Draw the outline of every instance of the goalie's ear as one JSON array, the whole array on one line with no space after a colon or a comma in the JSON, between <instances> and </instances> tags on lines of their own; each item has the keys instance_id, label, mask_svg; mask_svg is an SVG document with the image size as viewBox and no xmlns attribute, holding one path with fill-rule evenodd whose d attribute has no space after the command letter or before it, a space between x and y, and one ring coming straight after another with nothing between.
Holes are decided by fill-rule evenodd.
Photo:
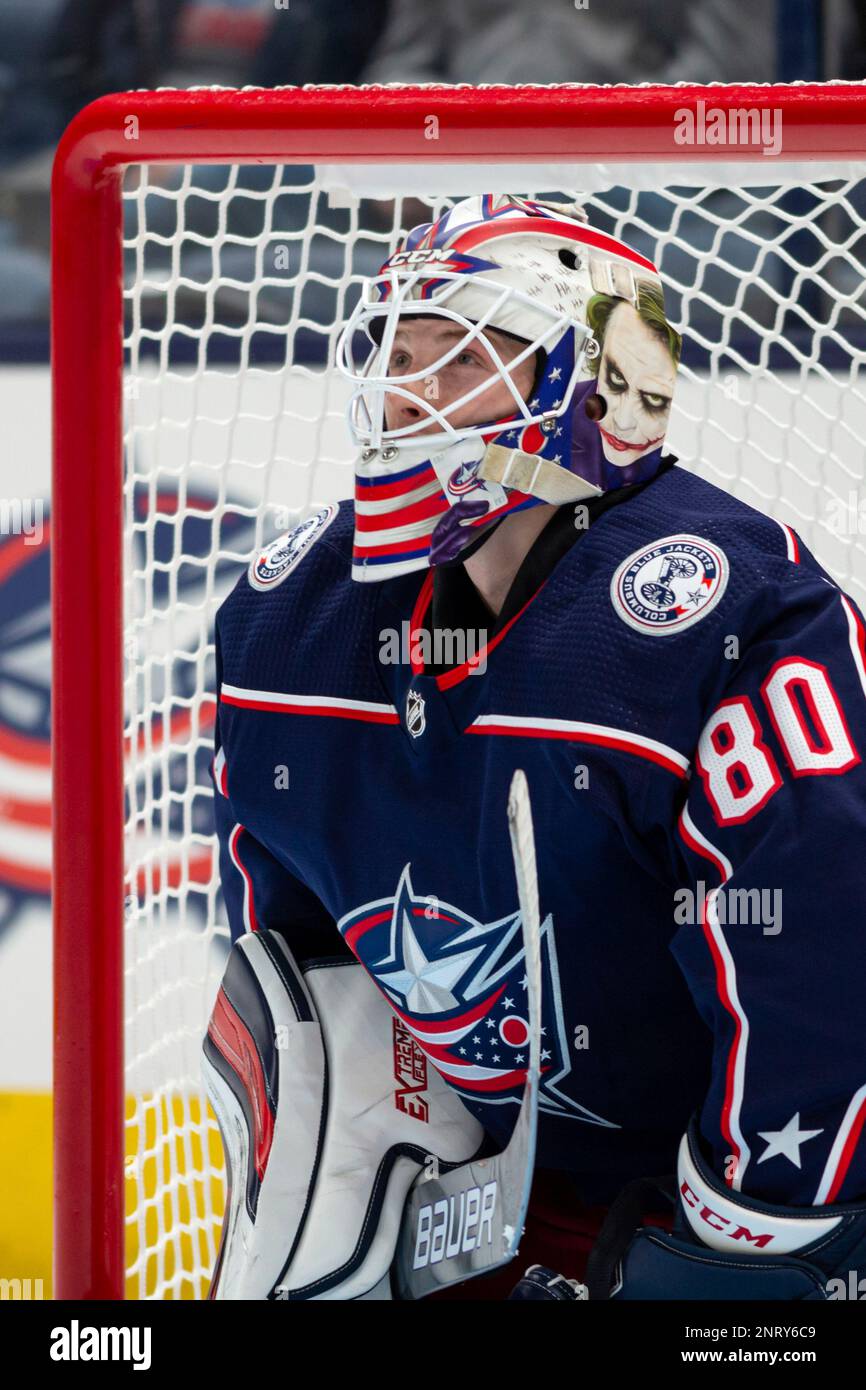
<instances>
[{"instance_id":1,"label":"goalie's ear","mask_svg":"<svg viewBox=\"0 0 866 1390\"><path fill-rule=\"evenodd\" d=\"M239 939L232 950L204 1046L205 1083L222 1132L230 1174L230 1190L211 1298L312 1300L390 1297L389 1275L408 1189L431 1156L445 1164L470 1160L481 1147L484 1129L426 1060L362 965L344 956L313 960L299 968L281 934L262 930Z\"/></svg>"}]
</instances>

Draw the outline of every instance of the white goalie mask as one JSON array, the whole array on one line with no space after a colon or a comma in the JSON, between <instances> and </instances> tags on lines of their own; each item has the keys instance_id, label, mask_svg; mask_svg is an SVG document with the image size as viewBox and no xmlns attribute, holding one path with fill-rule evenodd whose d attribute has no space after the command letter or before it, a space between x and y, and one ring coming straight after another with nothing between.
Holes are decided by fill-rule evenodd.
<instances>
[{"instance_id":1,"label":"white goalie mask","mask_svg":"<svg viewBox=\"0 0 866 1390\"><path fill-rule=\"evenodd\" d=\"M506 513L548 502L578 501L650 475L659 465L679 350L679 337L665 319L661 283L653 264L618 240L590 228L578 205L534 202L511 196L477 195L460 202L436 222L414 228L375 278L369 279L337 345L337 366L353 385L348 408L349 430L360 453L356 463L354 578L363 581L383 579L455 560L478 536ZM596 382L605 331L621 303L632 317L617 319L617 331L650 334L654 356L653 391L643 391L651 417L617 432L603 427L608 405ZM436 360L424 359L403 372L393 351L402 320L421 316L443 320L459 329ZM472 347L481 348L490 370L466 389L454 389L453 363ZM411 401L415 419L389 426L389 402ZM497 419L484 418L482 395L499 386ZM490 329L519 340L515 354L506 360ZM526 395L517 386L529 363L535 379ZM611 401L621 387L610 382Z\"/></svg>"}]
</instances>

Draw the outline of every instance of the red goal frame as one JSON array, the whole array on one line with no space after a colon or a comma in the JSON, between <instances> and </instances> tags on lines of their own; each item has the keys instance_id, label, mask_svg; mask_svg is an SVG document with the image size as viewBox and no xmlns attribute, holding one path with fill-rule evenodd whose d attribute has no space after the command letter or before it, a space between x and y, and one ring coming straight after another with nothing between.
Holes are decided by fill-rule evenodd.
<instances>
[{"instance_id":1,"label":"red goal frame","mask_svg":"<svg viewBox=\"0 0 866 1390\"><path fill-rule=\"evenodd\" d=\"M77 114L59 144L52 178L52 342L54 427L52 581L53 629L53 783L55 1299L119 1299L124 1291L123 851L121 501L122 425L122 260L121 181L125 166L135 163L464 163L665 161L695 160L695 150L674 142L674 111L703 99L718 109L771 106L783 112L784 160L866 159L866 88L856 84L761 86L351 87L135 92L101 98ZM750 149L704 145L701 161L755 159ZM425 118L438 115L438 140L424 139ZM133 140L129 117L138 118Z\"/></svg>"}]
</instances>

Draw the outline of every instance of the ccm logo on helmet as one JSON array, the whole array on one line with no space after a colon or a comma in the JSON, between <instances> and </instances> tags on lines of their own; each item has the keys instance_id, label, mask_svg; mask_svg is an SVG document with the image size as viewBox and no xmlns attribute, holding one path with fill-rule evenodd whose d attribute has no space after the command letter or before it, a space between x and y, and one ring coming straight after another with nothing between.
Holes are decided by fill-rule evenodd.
<instances>
[{"instance_id":1,"label":"ccm logo on helmet","mask_svg":"<svg viewBox=\"0 0 866 1390\"><path fill-rule=\"evenodd\" d=\"M396 252L386 264L390 268L397 266L405 266L411 268L415 266L423 266L431 264L449 265L452 259L451 250L439 248L428 248L409 251Z\"/></svg>"},{"instance_id":2,"label":"ccm logo on helmet","mask_svg":"<svg viewBox=\"0 0 866 1390\"><path fill-rule=\"evenodd\" d=\"M714 1211L710 1207L703 1203L687 1182L683 1181L680 1187L680 1195L683 1201L696 1212L700 1220L713 1230L722 1233L732 1240L744 1240L761 1248L765 1247L774 1239L773 1234L766 1232L756 1236L743 1225L737 1225L728 1218ZM732 1226L731 1230L725 1229Z\"/></svg>"}]
</instances>

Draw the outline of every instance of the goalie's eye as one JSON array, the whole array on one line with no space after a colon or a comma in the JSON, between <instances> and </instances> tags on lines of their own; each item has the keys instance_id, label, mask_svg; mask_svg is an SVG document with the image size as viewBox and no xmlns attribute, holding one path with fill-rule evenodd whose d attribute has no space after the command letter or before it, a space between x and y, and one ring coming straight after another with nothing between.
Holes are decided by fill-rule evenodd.
<instances>
[{"instance_id":1,"label":"goalie's eye","mask_svg":"<svg viewBox=\"0 0 866 1390\"><path fill-rule=\"evenodd\" d=\"M659 414L665 411L670 405L670 398L661 394L644 392L640 392L643 405L650 413Z\"/></svg>"}]
</instances>

